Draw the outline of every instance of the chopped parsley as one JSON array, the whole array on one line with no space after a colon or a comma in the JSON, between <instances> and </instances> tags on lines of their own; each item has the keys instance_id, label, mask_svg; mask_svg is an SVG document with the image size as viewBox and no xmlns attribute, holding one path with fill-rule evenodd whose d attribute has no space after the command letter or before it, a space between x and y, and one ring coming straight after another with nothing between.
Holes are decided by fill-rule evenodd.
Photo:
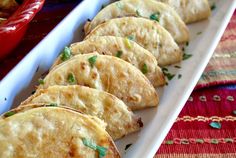
<instances>
[{"instance_id":1,"label":"chopped parsley","mask_svg":"<svg viewBox=\"0 0 236 158\"><path fill-rule=\"evenodd\" d=\"M126 151L132 144L133 143L131 143L129 144L127 144L125 148Z\"/></svg>"},{"instance_id":2,"label":"chopped parsley","mask_svg":"<svg viewBox=\"0 0 236 158\"><path fill-rule=\"evenodd\" d=\"M190 54L184 53L183 56L183 60L186 60L192 57L192 54Z\"/></svg>"},{"instance_id":3,"label":"chopped parsley","mask_svg":"<svg viewBox=\"0 0 236 158\"><path fill-rule=\"evenodd\" d=\"M219 122L211 122L209 125L213 128L217 129L221 129L221 123Z\"/></svg>"},{"instance_id":4,"label":"chopped parsley","mask_svg":"<svg viewBox=\"0 0 236 158\"><path fill-rule=\"evenodd\" d=\"M40 78L38 81L40 85L43 85L45 83L43 79Z\"/></svg>"},{"instance_id":5,"label":"chopped parsley","mask_svg":"<svg viewBox=\"0 0 236 158\"><path fill-rule=\"evenodd\" d=\"M212 4L211 9L212 10L216 9L216 4L214 4L216 3Z\"/></svg>"},{"instance_id":6,"label":"chopped parsley","mask_svg":"<svg viewBox=\"0 0 236 158\"><path fill-rule=\"evenodd\" d=\"M123 52L120 50L118 51L117 52L116 57L120 58L122 56Z\"/></svg>"},{"instance_id":7,"label":"chopped parsley","mask_svg":"<svg viewBox=\"0 0 236 158\"><path fill-rule=\"evenodd\" d=\"M69 73L68 78L67 79L70 84L76 83L75 82L76 80L74 74L73 73Z\"/></svg>"},{"instance_id":8,"label":"chopped parsley","mask_svg":"<svg viewBox=\"0 0 236 158\"><path fill-rule=\"evenodd\" d=\"M94 142L85 138L82 138L82 141L84 145L94 150L98 151L99 155L99 158L101 158L105 156L106 156L107 148L103 147L98 145Z\"/></svg>"},{"instance_id":9,"label":"chopped parsley","mask_svg":"<svg viewBox=\"0 0 236 158\"><path fill-rule=\"evenodd\" d=\"M66 46L63 50L61 54L61 60L64 61L65 61L71 58L72 54L71 53L70 48L69 48Z\"/></svg>"},{"instance_id":10,"label":"chopped parsley","mask_svg":"<svg viewBox=\"0 0 236 158\"><path fill-rule=\"evenodd\" d=\"M155 21L159 22L160 13L158 12L155 13L150 15L150 19Z\"/></svg>"},{"instance_id":11,"label":"chopped parsley","mask_svg":"<svg viewBox=\"0 0 236 158\"><path fill-rule=\"evenodd\" d=\"M17 113L13 111L10 111L6 113L5 112L4 117L9 117Z\"/></svg>"},{"instance_id":12,"label":"chopped parsley","mask_svg":"<svg viewBox=\"0 0 236 158\"><path fill-rule=\"evenodd\" d=\"M148 72L148 68L146 63L144 63L141 70L143 74L147 74Z\"/></svg>"},{"instance_id":13,"label":"chopped parsley","mask_svg":"<svg viewBox=\"0 0 236 158\"><path fill-rule=\"evenodd\" d=\"M95 56L90 57L88 60L92 68L95 64L97 59L97 58L96 54Z\"/></svg>"}]
</instances>

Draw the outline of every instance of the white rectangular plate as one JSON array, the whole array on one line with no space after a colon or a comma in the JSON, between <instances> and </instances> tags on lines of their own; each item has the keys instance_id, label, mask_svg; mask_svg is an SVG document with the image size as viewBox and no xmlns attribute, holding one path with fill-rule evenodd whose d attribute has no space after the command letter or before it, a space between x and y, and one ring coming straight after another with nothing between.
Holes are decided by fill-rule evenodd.
<instances>
[{"instance_id":1,"label":"white rectangular plate","mask_svg":"<svg viewBox=\"0 0 236 158\"><path fill-rule=\"evenodd\" d=\"M190 25L191 38L190 43L186 50L186 52L194 55L189 60L183 61L180 65L181 69L170 68L171 73L181 74L183 78L179 79L176 77L166 86L164 88L159 90L161 95L160 104L158 108L153 108L138 112L136 113L141 116L144 123L144 128L139 132L128 136L116 142L117 145L120 152L123 157L132 158L130 157L140 158L147 157L145 158L153 157L159 147L167 134L184 105L205 68L225 29L232 15L236 5L234 0L226 0L222 1L218 0L214 0L216 7L210 19ZM16 106L30 95L42 73L48 70L57 56L64 46L82 39L82 26L88 18L92 19L100 9L102 5L112 1L106 0L94 0L91 4L91 0L85 0L80 4L74 10L35 47L0 83L0 114ZM125 146L130 143L134 144L126 151L124 150ZM200 36L197 32L201 32Z\"/></svg>"}]
</instances>

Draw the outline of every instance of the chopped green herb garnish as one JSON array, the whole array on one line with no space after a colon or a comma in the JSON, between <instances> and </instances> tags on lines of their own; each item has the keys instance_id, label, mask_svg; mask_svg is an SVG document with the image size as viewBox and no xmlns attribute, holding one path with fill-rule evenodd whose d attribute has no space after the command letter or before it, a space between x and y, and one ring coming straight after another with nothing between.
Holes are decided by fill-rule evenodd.
<instances>
[{"instance_id":1,"label":"chopped green herb garnish","mask_svg":"<svg viewBox=\"0 0 236 158\"><path fill-rule=\"evenodd\" d=\"M235 110L231 113L234 113L232 114L236 116L236 110Z\"/></svg>"},{"instance_id":2,"label":"chopped green herb garnish","mask_svg":"<svg viewBox=\"0 0 236 158\"><path fill-rule=\"evenodd\" d=\"M148 68L146 63L144 63L141 70L143 74L149 73L148 72Z\"/></svg>"},{"instance_id":3,"label":"chopped green herb garnish","mask_svg":"<svg viewBox=\"0 0 236 158\"><path fill-rule=\"evenodd\" d=\"M133 144L127 144L125 148L125 150L126 150Z\"/></svg>"},{"instance_id":4,"label":"chopped green herb garnish","mask_svg":"<svg viewBox=\"0 0 236 158\"><path fill-rule=\"evenodd\" d=\"M176 65L173 67L180 69L181 67L177 65Z\"/></svg>"},{"instance_id":5,"label":"chopped green herb garnish","mask_svg":"<svg viewBox=\"0 0 236 158\"><path fill-rule=\"evenodd\" d=\"M120 58L122 56L123 52L119 50L120 51L117 51L116 57Z\"/></svg>"},{"instance_id":6,"label":"chopped green herb garnish","mask_svg":"<svg viewBox=\"0 0 236 158\"><path fill-rule=\"evenodd\" d=\"M57 107L58 106L57 103L52 103L46 106L50 107Z\"/></svg>"},{"instance_id":7,"label":"chopped green herb garnish","mask_svg":"<svg viewBox=\"0 0 236 158\"><path fill-rule=\"evenodd\" d=\"M35 90L30 93L33 94L36 92L36 91Z\"/></svg>"},{"instance_id":8,"label":"chopped green herb garnish","mask_svg":"<svg viewBox=\"0 0 236 158\"><path fill-rule=\"evenodd\" d=\"M166 143L168 145L170 145L174 144L174 141L172 140L167 140Z\"/></svg>"},{"instance_id":9,"label":"chopped green herb garnish","mask_svg":"<svg viewBox=\"0 0 236 158\"><path fill-rule=\"evenodd\" d=\"M192 57L192 54L188 54L184 53L183 56L183 60L186 60Z\"/></svg>"},{"instance_id":10,"label":"chopped green herb garnish","mask_svg":"<svg viewBox=\"0 0 236 158\"><path fill-rule=\"evenodd\" d=\"M129 35L127 38L130 40L134 41L135 39L134 35Z\"/></svg>"},{"instance_id":11,"label":"chopped green herb garnish","mask_svg":"<svg viewBox=\"0 0 236 158\"><path fill-rule=\"evenodd\" d=\"M95 64L97 59L97 58L96 54L95 56L90 57L88 60L92 68Z\"/></svg>"},{"instance_id":12,"label":"chopped green herb garnish","mask_svg":"<svg viewBox=\"0 0 236 158\"><path fill-rule=\"evenodd\" d=\"M216 8L216 4L215 3L211 6L211 10L214 10Z\"/></svg>"},{"instance_id":13,"label":"chopped green herb garnish","mask_svg":"<svg viewBox=\"0 0 236 158\"><path fill-rule=\"evenodd\" d=\"M173 79L175 76L175 74L172 74L167 72L163 72L165 76L166 76L169 81Z\"/></svg>"},{"instance_id":14,"label":"chopped green herb garnish","mask_svg":"<svg viewBox=\"0 0 236 158\"><path fill-rule=\"evenodd\" d=\"M185 51L185 47L183 47L182 49L183 53Z\"/></svg>"},{"instance_id":15,"label":"chopped green herb garnish","mask_svg":"<svg viewBox=\"0 0 236 158\"><path fill-rule=\"evenodd\" d=\"M101 7L101 10L105 8L107 5L103 4Z\"/></svg>"},{"instance_id":16,"label":"chopped green herb garnish","mask_svg":"<svg viewBox=\"0 0 236 158\"><path fill-rule=\"evenodd\" d=\"M202 34L202 32L197 32L197 36L198 35Z\"/></svg>"},{"instance_id":17,"label":"chopped green herb garnish","mask_svg":"<svg viewBox=\"0 0 236 158\"><path fill-rule=\"evenodd\" d=\"M178 76L178 79L182 78L182 75L180 73Z\"/></svg>"},{"instance_id":18,"label":"chopped green herb garnish","mask_svg":"<svg viewBox=\"0 0 236 158\"><path fill-rule=\"evenodd\" d=\"M97 145L96 148L98 149L96 149L99 153L99 158L101 158L105 156L106 156L106 154L107 148L100 146Z\"/></svg>"},{"instance_id":19,"label":"chopped green herb garnish","mask_svg":"<svg viewBox=\"0 0 236 158\"><path fill-rule=\"evenodd\" d=\"M84 145L91 148L91 149L96 150L96 146L97 146L94 142L90 141L87 139L83 138L82 140Z\"/></svg>"},{"instance_id":20,"label":"chopped green herb garnish","mask_svg":"<svg viewBox=\"0 0 236 158\"><path fill-rule=\"evenodd\" d=\"M189 44L189 42L186 42L186 46L190 45Z\"/></svg>"},{"instance_id":21,"label":"chopped green herb garnish","mask_svg":"<svg viewBox=\"0 0 236 158\"><path fill-rule=\"evenodd\" d=\"M38 80L39 84L43 85L45 83L43 79L39 78L41 79Z\"/></svg>"},{"instance_id":22,"label":"chopped green herb garnish","mask_svg":"<svg viewBox=\"0 0 236 158\"><path fill-rule=\"evenodd\" d=\"M211 122L209 125L213 128L217 129L221 129L221 123L219 122Z\"/></svg>"},{"instance_id":23,"label":"chopped green herb garnish","mask_svg":"<svg viewBox=\"0 0 236 158\"><path fill-rule=\"evenodd\" d=\"M168 69L164 67L162 69L163 72L168 72Z\"/></svg>"},{"instance_id":24,"label":"chopped green herb garnish","mask_svg":"<svg viewBox=\"0 0 236 158\"><path fill-rule=\"evenodd\" d=\"M155 21L159 22L159 18L160 14L158 11L157 13L155 13L151 15L150 14L150 19Z\"/></svg>"},{"instance_id":25,"label":"chopped green herb garnish","mask_svg":"<svg viewBox=\"0 0 236 158\"><path fill-rule=\"evenodd\" d=\"M62 61L66 61L66 60L70 59L70 58L72 55L70 49L71 48L65 47L62 52L61 55L61 59Z\"/></svg>"},{"instance_id":26,"label":"chopped green herb garnish","mask_svg":"<svg viewBox=\"0 0 236 158\"><path fill-rule=\"evenodd\" d=\"M70 84L76 83L75 82L76 80L74 74L70 73L69 74L67 79Z\"/></svg>"},{"instance_id":27,"label":"chopped green herb garnish","mask_svg":"<svg viewBox=\"0 0 236 158\"><path fill-rule=\"evenodd\" d=\"M5 112L4 117L9 117L17 113L13 111L10 111L6 113Z\"/></svg>"},{"instance_id":28,"label":"chopped green herb garnish","mask_svg":"<svg viewBox=\"0 0 236 158\"><path fill-rule=\"evenodd\" d=\"M85 138L83 138L82 141L84 145L94 150L98 151L99 155L100 158L104 157L105 155L106 157L107 148L103 147L98 145L92 141L89 140Z\"/></svg>"},{"instance_id":29,"label":"chopped green herb garnish","mask_svg":"<svg viewBox=\"0 0 236 158\"><path fill-rule=\"evenodd\" d=\"M169 83L167 81L165 85L168 86Z\"/></svg>"},{"instance_id":30,"label":"chopped green herb garnish","mask_svg":"<svg viewBox=\"0 0 236 158\"><path fill-rule=\"evenodd\" d=\"M124 40L126 46L130 49L132 48L132 46L128 38L125 38L125 42Z\"/></svg>"},{"instance_id":31,"label":"chopped green herb garnish","mask_svg":"<svg viewBox=\"0 0 236 158\"><path fill-rule=\"evenodd\" d=\"M141 15L138 9L136 11L137 16L141 16Z\"/></svg>"}]
</instances>

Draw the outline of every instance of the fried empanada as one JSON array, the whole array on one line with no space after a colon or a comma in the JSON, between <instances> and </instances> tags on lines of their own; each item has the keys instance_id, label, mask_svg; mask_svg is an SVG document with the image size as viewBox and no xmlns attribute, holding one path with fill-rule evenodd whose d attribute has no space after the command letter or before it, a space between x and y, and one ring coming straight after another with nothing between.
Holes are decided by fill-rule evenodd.
<instances>
[{"instance_id":1,"label":"fried empanada","mask_svg":"<svg viewBox=\"0 0 236 158\"><path fill-rule=\"evenodd\" d=\"M41 83L43 83L38 88L47 88L53 85L81 85L96 89L105 91L114 95L120 99L123 100L126 105L133 110L143 109L149 107L157 106L159 101L159 97L156 91L147 78L135 67L129 63L123 60L116 57L104 55L100 55L97 53L92 53L90 54L77 55L63 63L53 68ZM148 71L148 69L145 70Z\"/></svg>"},{"instance_id":2,"label":"fried empanada","mask_svg":"<svg viewBox=\"0 0 236 158\"><path fill-rule=\"evenodd\" d=\"M107 129L106 127L107 132L111 135L114 140L118 139L130 133L137 131L142 127L142 123L141 118L136 118L132 112L128 110L127 106L120 100L116 97L108 93L94 89L82 86L76 85L72 85L70 86L52 86L46 89L42 89L38 90L35 94L31 96L20 105L22 106L34 103L42 103L49 104L51 103L68 107L73 108L82 112L89 115L96 116L103 120L107 123Z\"/></svg>"},{"instance_id":3,"label":"fried empanada","mask_svg":"<svg viewBox=\"0 0 236 158\"><path fill-rule=\"evenodd\" d=\"M112 139L103 127L102 121L95 117L89 116L73 110L61 107L49 107L52 105L37 105L35 104L14 109L2 115L0 119L0 139L1 143L0 148L0 157L7 157L5 158L13 157L17 158L24 157L48 157L52 158L71 157L88 157L95 158L100 157L109 158L107 157L120 158L119 153Z\"/></svg>"},{"instance_id":4,"label":"fried empanada","mask_svg":"<svg viewBox=\"0 0 236 158\"><path fill-rule=\"evenodd\" d=\"M178 13L185 23L191 23L196 22L201 20L206 19L211 15L211 9L208 0L157 0L163 2L169 5L174 8L174 10Z\"/></svg>"},{"instance_id":5,"label":"fried empanada","mask_svg":"<svg viewBox=\"0 0 236 158\"><path fill-rule=\"evenodd\" d=\"M165 80L164 75L160 67L159 67L155 58L150 52L143 48L133 41L129 41L131 47L127 47L126 45L126 41L127 39L119 37L109 36L96 36L98 37L91 38L81 42L75 43L70 46L71 53L71 57L72 56L79 54L85 54L90 53L95 51L99 53L99 54L116 56L130 63L142 71L144 64L148 65L147 66L148 71L149 70L145 75L153 85L155 87L162 86L166 84ZM57 65L64 61L62 59L63 54L61 54L61 55L56 61L53 66Z\"/></svg>"},{"instance_id":6,"label":"fried empanada","mask_svg":"<svg viewBox=\"0 0 236 158\"><path fill-rule=\"evenodd\" d=\"M143 18L131 17L124 17L122 18L112 19L104 23L97 26L86 38L87 39L97 36L113 36L122 37L126 38L125 43L126 47L129 48L133 46L129 43L132 36L132 40L136 42L143 47L151 52L156 58L160 66L164 66L180 62L182 59L182 51L176 43L168 31L167 31L160 25L156 22L148 19Z\"/></svg>"},{"instance_id":7,"label":"fried empanada","mask_svg":"<svg viewBox=\"0 0 236 158\"><path fill-rule=\"evenodd\" d=\"M173 37L177 43L183 43L189 41L189 32L187 27L180 17L175 11L174 9L167 5L163 3L155 1L156 0L122 0L113 3L107 6L98 13L91 22L87 22L84 28L86 34L90 33L94 28L100 24L101 24L108 20L121 17L130 16L142 17L150 19L158 23L166 29Z\"/></svg>"}]
</instances>

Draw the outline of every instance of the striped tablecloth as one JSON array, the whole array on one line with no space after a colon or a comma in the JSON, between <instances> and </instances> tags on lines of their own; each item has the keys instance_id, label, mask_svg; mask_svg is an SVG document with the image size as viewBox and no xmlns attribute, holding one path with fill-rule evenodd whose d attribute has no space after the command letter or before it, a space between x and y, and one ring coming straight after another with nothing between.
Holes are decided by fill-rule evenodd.
<instances>
[{"instance_id":1,"label":"striped tablecloth","mask_svg":"<svg viewBox=\"0 0 236 158\"><path fill-rule=\"evenodd\" d=\"M192 94L185 106L156 155L157 158L168 157L173 158L194 157L223 157L236 157L236 115L232 113L236 108L236 86L233 85L236 83L236 12L235 12L212 58L197 85L195 90ZM13 52L13 53L0 62L0 80L29 52L40 40L46 36L48 32L76 6L80 2L75 0L67 2L62 0L47 0L42 10L31 23L26 35L18 47ZM209 124L213 122L217 122L217 125L221 124L221 128L219 129L212 128ZM230 86L224 86L227 84L233 84Z\"/></svg>"}]
</instances>

